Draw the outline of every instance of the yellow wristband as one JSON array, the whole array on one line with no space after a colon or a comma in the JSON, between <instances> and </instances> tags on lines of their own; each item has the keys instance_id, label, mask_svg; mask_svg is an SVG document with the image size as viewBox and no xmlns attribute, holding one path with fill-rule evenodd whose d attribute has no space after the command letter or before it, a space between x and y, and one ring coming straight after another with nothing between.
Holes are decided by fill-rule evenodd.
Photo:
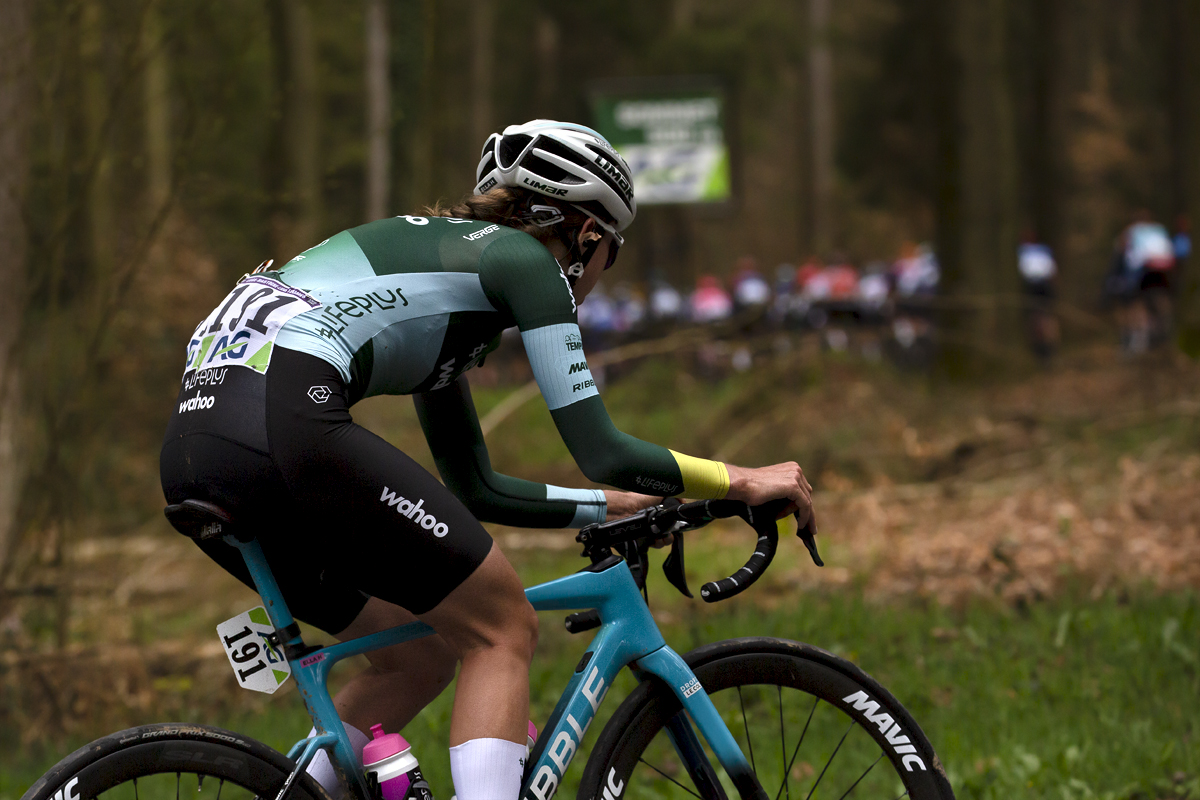
<instances>
[{"instance_id":1,"label":"yellow wristband","mask_svg":"<svg viewBox=\"0 0 1200 800\"><path fill-rule=\"evenodd\" d=\"M721 462L693 457L670 450L678 465L684 486L683 496L695 499L721 499L725 497L730 487L730 479L725 465Z\"/></svg>"}]
</instances>

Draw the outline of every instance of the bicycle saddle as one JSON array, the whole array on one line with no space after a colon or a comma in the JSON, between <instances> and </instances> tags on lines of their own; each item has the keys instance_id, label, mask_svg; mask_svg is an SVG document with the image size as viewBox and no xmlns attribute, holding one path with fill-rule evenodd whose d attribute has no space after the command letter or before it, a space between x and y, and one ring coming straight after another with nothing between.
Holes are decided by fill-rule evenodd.
<instances>
[{"instance_id":1,"label":"bicycle saddle","mask_svg":"<svg viewBox=\"0 0 1200 800\"><path fill-rule=\"evenodd\" d=\"M164 510L165 517L177 531L197 541L202 541L232 534L241 541L249 541L236 530L231 515L221 507L209 502L192 499L187 499L178 504L168 505Z\"/></svg>"}]
</instances>

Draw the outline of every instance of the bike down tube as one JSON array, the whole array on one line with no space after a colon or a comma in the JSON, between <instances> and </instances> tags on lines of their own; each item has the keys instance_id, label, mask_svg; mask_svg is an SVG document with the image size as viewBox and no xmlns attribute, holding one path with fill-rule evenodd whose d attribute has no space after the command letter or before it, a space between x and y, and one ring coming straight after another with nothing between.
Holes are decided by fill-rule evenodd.
<instances>
[{"instance_id":1,"label":"bike down tube","mask_svg":"<svg viewBox=\"0 0 1200 800\"><path fill-rule=\"evenodd\" d=\"M301 698L312 719L322 742L326 734L333 735L331 762L355 795L361 798L370 798L363 771L354 767L358 761L353 751L347 734L325 685L328 670L322 650L293 661L289 659ZM283 631L295 623L257 540L242 542L229 535L224 540L239 549L248 568L273 626L278 631ZM302 741L292 748L290 755L303 747L295 766L275 800L282 800L299 773L305 769L318 748L310 742ZM284 646L303 644L298 634L286 642L280 643ZM348 771L344 765L352 766Z\"/></svg>"},{"instance_id":2,"label":"bike down tube","mask_svg":"<svg viewBox=\"0 0 1200 800\"><path fill-rule=\"evenodd\" d=\"M685 661L670 647L665 646L637 660L637 667L660 678L674 693L698 728L743 798L768 799L751 766L713 704L711 699Z\"/></svg>"},{"instance_id":3,"label":"bike down tube","mask_svg":"<svg viewBox=\"0 0 1200 800\"><path fill-rule=\"evenodd\" d=\"M585 571L527 589L526 597L538 611L596 608L602 623L547 728L535 747L521 800L549 800L558 787L606 693L620 669L633 662L677 688L695 677L680 657L670 650L643 600L626 563L620 560L601 572ZM744 797L765 797L742 753L699 683L687 698L677 689L677 693ZM686 672L686 678L677 673L680 667ZM665 651L667 655L657 658L651 657Z\"/></svg>"}]
</instances>

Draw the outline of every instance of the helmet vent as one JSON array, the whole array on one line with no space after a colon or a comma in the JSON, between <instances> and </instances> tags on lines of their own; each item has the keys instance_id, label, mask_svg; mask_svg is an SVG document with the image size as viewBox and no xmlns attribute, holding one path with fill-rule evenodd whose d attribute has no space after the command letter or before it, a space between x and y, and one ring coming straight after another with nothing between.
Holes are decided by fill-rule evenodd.
<instances>
[{"instance_id":1,"label":"helmet vent","mask_svg":"<svg viewBox=\"0 0 1200 800\"><path fill-rule=\"evenodd\" d=\"M506 170L514 166L523 151L527 148L533 137L526 134L514 134L502 137L498 150L499 167Z\"/></svg>"},{"instance_id":2,"label":"helmet vent","mask_svg":"<svg viewBox=\"0 0 1200 800\"><path fill-rule=\"evenodd\" d=\"M531 153L524 160L522 166L541 178L551 182L569 185L583 184L583 181L568 172L560 166Z\"/></svg>"}]
</instances>

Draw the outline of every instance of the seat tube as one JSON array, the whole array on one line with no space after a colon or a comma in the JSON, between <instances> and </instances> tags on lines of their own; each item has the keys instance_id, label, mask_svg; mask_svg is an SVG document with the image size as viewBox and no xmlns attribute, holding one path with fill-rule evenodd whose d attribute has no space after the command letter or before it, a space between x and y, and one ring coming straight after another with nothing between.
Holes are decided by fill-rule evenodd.
<instances>
[{"instance_id":1,"label":"seat tube","mask_svg":"<svg viewBox=\"0 0 1200 800\"><path fill-rule=\"evenodd\" d=\"M325 685L326 670L322 669L323 654L315 657L314 663L307 666L305 658L293 663L293 675L303 702L319 734L330 733L335 736L333 765L335 769L361 799L369 795L361 770L355 770L347 774L346 768L357 764L358 758L351 748L349 738ZM228 535L224 541L238 548L250 572L273 626L281 633L295 622L257 539L246 542L239 541ZM286 655L288 645L299 645L303 642L297 628L296 634L283 643Z\"/></svg>"},{"instance_id":2,"label":"seat tube","mask_svg":"<svg viewBox=\"0 0 1200 800\"><path fill-rule=\"evenodd\" d=\"M259 542L255 539L245 542L240 541L231 536L226 536L224 540L239 550L250 573L272 623L278 631L282 631L294 623L294 618L287 606L277 582L267 562Z\"/></svg>"}]
</instances>

